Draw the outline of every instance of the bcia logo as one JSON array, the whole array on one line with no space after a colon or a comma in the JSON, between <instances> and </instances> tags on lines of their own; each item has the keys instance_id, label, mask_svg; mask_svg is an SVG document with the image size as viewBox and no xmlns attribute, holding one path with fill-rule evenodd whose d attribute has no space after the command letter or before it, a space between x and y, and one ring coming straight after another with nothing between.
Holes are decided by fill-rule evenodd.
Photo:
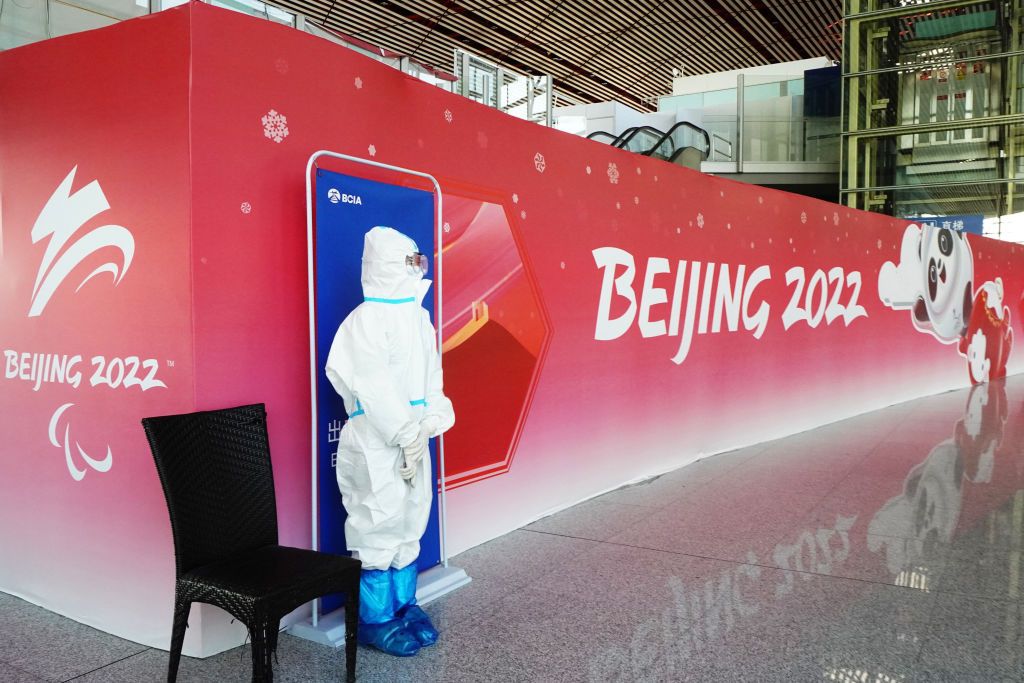
<instances>
[{"instance_id":1,"label":"bcia logo","mask_svg":"<svg viewBox=\"0 0 1024 683\"><path fill-rule=\"evenodd\" d=\"M330 202L334 204L343 203L355 205L362 205L362 199L359 195L343 194L334 188L328 190L327 196Z\"/></svg>"}]
</instances>

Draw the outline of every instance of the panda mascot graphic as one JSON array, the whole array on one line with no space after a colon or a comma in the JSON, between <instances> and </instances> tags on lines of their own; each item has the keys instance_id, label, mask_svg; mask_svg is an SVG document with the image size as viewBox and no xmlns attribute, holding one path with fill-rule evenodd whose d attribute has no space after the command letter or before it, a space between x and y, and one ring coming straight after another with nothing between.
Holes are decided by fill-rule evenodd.
<instances>
[{"instance_id":1,"label":"panda mascot graphic","mask_svg":"<svg viewBox=\"0 0 1024 683\"><path fill-rule=\"evenodd\" d=\"M968 375L973 385L1006 376L1006 360L1012 347L1012 334L1009 308L1002 305L1003 284L1000 278L982 284L976 292L973 253L967 238L960 232L932 225L917 226L911 223L904 232L899 263L886 262L880 270L878 284L879 297L885 305L895 310L909 310L914 328L932 336L943 344L956 345L959 352L967 361Z\"/></svg>"}]
</instances>

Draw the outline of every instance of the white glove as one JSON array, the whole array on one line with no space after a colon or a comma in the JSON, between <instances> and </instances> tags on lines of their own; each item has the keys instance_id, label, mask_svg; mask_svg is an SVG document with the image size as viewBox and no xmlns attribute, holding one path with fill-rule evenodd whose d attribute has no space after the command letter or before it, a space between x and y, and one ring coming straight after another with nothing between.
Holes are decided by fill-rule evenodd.
<instances>
[{"instance_id":1,"label":"white glove","mask_svg":"<svg viewBox=\"0 0 1024 683\"><path fill-rule=\"evenodd\" d=\"M431 415L424 418L420 423L420 428L419 433L421 439L425 438L428 439L438 436L438 432L440 425L440 418L435 415Z\"/></svg>"},{"instance_id":2,"label":"white glove","mask_svg":"<svg viewBox=\"0 0 1024 683\"><path fill-rule=\"evenodd\" d=\"M398 471L401 478L406 481L410 485L418 470L418 462L414 462L410 464L406 463L400 466Z\"/></svg>"},{"instance_id":3,"label":"white glove","mask_svg":"<svg viewBox=\"0 0 1024 683\"><path fill-rule=\"evenodd\" d=\"M399 469L399 473L402 478L407 481L411 481L415 476L420 462L428 451L427 440L423 438L417 438L413 443L407 446L402 449L403 459L403 463Z\"/></svg>"}]
</instances>

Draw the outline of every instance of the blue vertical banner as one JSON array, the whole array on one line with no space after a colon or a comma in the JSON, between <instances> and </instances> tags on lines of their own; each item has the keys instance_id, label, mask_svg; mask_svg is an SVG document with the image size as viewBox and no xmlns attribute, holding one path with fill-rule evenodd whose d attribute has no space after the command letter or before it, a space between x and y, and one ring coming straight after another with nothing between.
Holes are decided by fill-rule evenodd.
<instances>
[{"instance_id":1,"label":"blue vertical banner","mask_svg":"<svg viewBox=\"0 0 1024 683\"><path fill-rule=\"evenodd\" d=\"M335 392L323 369L336 331L347 315L364 300L360 280L364 235L374 226L391 227L411 237L424 255L435 253L434 193L317 169L315 187L315 302L317 375L318 491L319 546L322 551L340 554L347 553L344 532L345 513L336 480L335 465L339 435L347 417L341 397ZM440 534L437 497L435 493L428 527L422 540L418 567L422 571L440 563ZM422 303L434 320L434 296L431 290ZM323 600L324 614L341 606L337 598ZM436 443L431 443L431 457L437 474Z\"/></svg>"}]
</instances>

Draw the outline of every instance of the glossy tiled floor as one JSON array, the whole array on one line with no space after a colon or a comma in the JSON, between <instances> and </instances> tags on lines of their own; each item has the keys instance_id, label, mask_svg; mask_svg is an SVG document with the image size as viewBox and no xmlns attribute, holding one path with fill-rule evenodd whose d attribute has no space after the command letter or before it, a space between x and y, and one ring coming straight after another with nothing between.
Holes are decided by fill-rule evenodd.
<instances>
[{"instance_id":1,"label":"glossy tiled floor","mask_svg":"<svg viewBox=\"0 0 1024 683\"><path fill-rule=\"evenodd\" d=\"M443 641L412 659L398 660L361 648L358 673L362 681L832 681L847 683L1024 681L1024 611L1021 556L1024 545L1024 375L1008 381L907 403L785 439L710 458L646 483L614 491L460 555L455 561L474 577L472 585L427 607L443 632ZM115 639L0 593L0 681L76 680L84 683L158 681L165 675L166 653ZM280 645L277 681L341 680L344 655L285 635ZM249 675L248 649L243 647L206 660L184 661L180 681L246 681Z\"/></svg>"}]
</instances>

